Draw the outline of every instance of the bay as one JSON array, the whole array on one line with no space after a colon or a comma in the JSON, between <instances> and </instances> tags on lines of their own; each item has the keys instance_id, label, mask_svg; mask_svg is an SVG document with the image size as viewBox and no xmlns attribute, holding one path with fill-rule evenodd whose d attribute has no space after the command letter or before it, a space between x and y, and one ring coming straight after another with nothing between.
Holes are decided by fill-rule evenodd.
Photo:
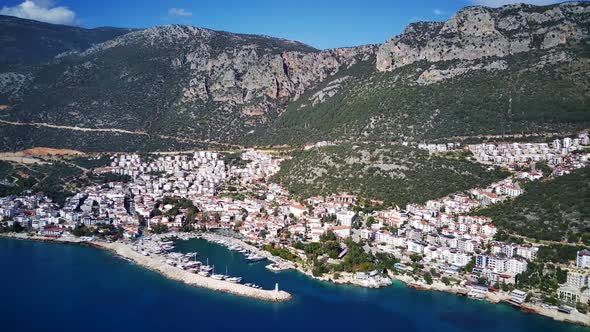
<instances>
[{"instance_id":1,"label":"bay","mask_svg":"<svg viewBox=\"0 0 590 332\"><path fill-rule=\"evenodd\" d=\"M0 320L3 331L130 331L295 331L365 331L371 329L390 331L590 331L583 327L557 322L541 316L523 313L506 305L494 305L445 293L420 291L406 287L399 283L385 289L368 289L317 281L294 271L274 273L264 268L268 262L248 263L242 255L219 245L198 239L177 242L177 250L181 252L199 252L198 259L215 265L216 272L243 277L243 282L252 282L271 290L277 282L280 288L292 293L295 299L286 303L270 303L188 286L165 278L160 275L101 250L82 246L7 239L0 239Z\"/></svg>"}]
</instances>

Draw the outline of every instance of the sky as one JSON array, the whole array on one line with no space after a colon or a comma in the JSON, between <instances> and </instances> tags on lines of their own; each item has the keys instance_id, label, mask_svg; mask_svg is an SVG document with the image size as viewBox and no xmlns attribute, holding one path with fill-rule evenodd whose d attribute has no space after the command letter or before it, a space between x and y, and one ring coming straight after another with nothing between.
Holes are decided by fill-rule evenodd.
<instances>
[{"instance_id":1,"label":"sky","mask_svg":"<svg viewBox=\"0 0 590 332\"><path fill-rule=\"evenodd\" d=\"M418 21L445 21L462 7L473 5L483 5L493 7L519 2L542 5L560 2L549 0L365 0L360 1L344 0L299 0L291 1L269 0L0 0L0 14L14 16L52 23L78 26L88 28L104 26L143 28L167 24L181 24L240 33L262 34L300 41L317 48L322 49L380 43L402 32L407 24Z\"/></svg>"}]
</instances>

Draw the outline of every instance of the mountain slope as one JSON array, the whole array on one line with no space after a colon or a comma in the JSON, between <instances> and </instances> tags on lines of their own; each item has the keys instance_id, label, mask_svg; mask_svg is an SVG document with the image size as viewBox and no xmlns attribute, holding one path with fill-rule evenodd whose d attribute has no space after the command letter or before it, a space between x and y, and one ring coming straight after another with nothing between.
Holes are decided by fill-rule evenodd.
<instances>
[{"instance_id":1,"label":"mountain slope","mask_svg":"<svg viewBox=\"0 0 590 332\"><path fill-rule=\"evenodd\" d=\"M451 160L443 157L431 156L425 151L399 145L351 144L318 148L294 153L293 158L282 162L280 171L275 178L293 193L305 198L312 196L335 194L341 192L349 192L357 194L363 198L383 200L386 205L404 206L409 203L422 203L428 200L442 197L448 194L488 184L507 176L500 171L489 171L483 166L464 160Z\"/></svg>"},{"instance_id":2,"label":"mountain slope","mask_svg":"<svg viewBox=\"0 0 590 332\"><path fill-rule=\"evenodd\" d=\"M532 238L547 240L560 241L566 239L570 242L576 242L582 239L586 244L590 238L590 168L586 167L549 181L531 183L527 185L525 194L505 203L496 205L478 212L479 214L492 217L495 224L506 230Z\"/></svg>"},{"instance_id":3,"label":"mountain slope","mask_svg":"<svg viewBox=\"0 0 590 332\"><path fill-rule=\"evenodd\" d=\"M432 64L421 62L405 66L390 72L378 72L368 66L351 68L360 70L336 84L328 82L309 92L297 101L289 105L286 112L266 131L260 134L255 143L262 145L285 144L301 144L324 140L353 140L385 142L404 140L431 140L462 136L492 135L517 133L568 132L590 126L590 64L587 53L590 49L586 46L558 48L547 51L535 51L508 57L483 60L478 63L479 70L470 69L463 74L435 82L425 82L424 77L453 71L456 64L447 62ZM326 90L334 93L320 101L316 96Z\"/></svg>"},{"instance_id":4,"label":"mountain slope","mask_svg":"<svg viewBox=\"0 0 590 332\"><path fill-rule=\"evenodd\" d=\"M0 119L2 127L17 123L37 123L46 127L20 127L17 137L2 132L3 149L43 144L32 137L44 137L39 131L51 132L53 144L80 149L101 149L101 141L94 132L79 132L60 140L59 129L44 129L53 126L78 127L90 129L119 129L150 137L149 149L173 149L169 141L257 145L298 144L324 140L382 141L440 139L457 136L548 131L565 132L590 125L590 67L588 39L590 23L590 2L573 2L549 6L512 5L496 9L468 6L446 22L425 22L410 25L405 32L382 44L320 51L298 42L262 36L237 34L177 25L164 26L129 32L88 48L75 47L45 64L23 65L0 71ZM113 135L105 149L132 149L121 135Z\"/></svg>"},{"instance_id":5,"label":"mountain slope","mask_svg":"<svg viewBox=\"0 0 590 332\"><path fill-rule=\"evenodd\" d=\"M0 98L0 104L4 105L3 120L11 121L44 123L91 128L116 128L158 135L171 135L193 139L228 142L237 141L251 131L275 118L282 105L296 98L310 86L336 72L342 67L352 64L375 52L376 48L372 46L324 51L319 51L301 43L280 39L254 35L242 35L183 26L171 25L132 32L79 52L71 52L31 71L0 74L7 84L0 84L0 91L6 91Z\"/></svg>"},{"instance_id":6,"label":"mountain slope","mask_svg":"<svg viewBox=\"0 0 590 332\"><path fill-rule=\"evenodd\" d=\"M0 50L0 68L10 65L25 64L37 64L48 61L57 55L67 51L78 50L84 50L95 44L103 42L132 31L132 29L126 29L106 27L91 29L86 29L62 25L57 25L24 19L8 16L0 15Z\"/></svg>"},{"instance_id":7,"label":"mountain slope","mask_svg":"<svg viewBox=\"0 0 590 332\"><path fill-rule=\"evenodd\" d=\"M588 41L590 22L590 3L565 3L560 5L540 7L516 5L493 9L482 7L469 7L459 12L447 22L426 22L410 25L405 32L380 46L371 66L359 64L343 80L334 84L327 81L290 105L269 131L260 135L257 144L306 143L323 139L366 140L379 141L436 139L457 136L554 131L569 131L590 125L590 47ZM325 96L319 100L318 94Z\"/></svg>"}]
</instances>

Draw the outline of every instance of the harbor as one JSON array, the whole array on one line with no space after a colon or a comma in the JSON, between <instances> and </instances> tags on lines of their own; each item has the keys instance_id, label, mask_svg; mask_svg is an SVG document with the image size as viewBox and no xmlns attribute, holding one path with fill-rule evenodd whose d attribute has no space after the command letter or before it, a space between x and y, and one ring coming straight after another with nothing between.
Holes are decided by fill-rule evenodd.
<instances>
[{"instance_id":1,"label":"harbor","mask_svg":"<svg viewBox=\"0 0 590 332\"><path fill-rule=\"evenodd\" d=\"M432 326L436 326L438 331L448 332L501 330L507 332L551 331L582 332L583 328L550 320L537 315L527 315L505 304L494 305L440 292L417 291L396 282L393 286L376 290L318 282L293 271L274 273L265 268L268 262L247 263L242 256L213 243L195 239L183 243L176 241L176 249L199 253L198 260L208 256L216 265L228 262L230 273L255 281L267 289L277 282L295 296L292 301L281 303L253 300L247 297L233 296L174 281L148 271L138 264L131 264L103 250L96 250L76 245L59 245L34 241L21 241L0 238L0 254L7 265L16 268L19 273L5 273L0 278L5 285L23 284L28 287L5 287L3 295L13 301L0 306L8 325L31 331L49 331L55 328L55 321L69 321L59 326L62 331L78 331L82 326L89 331L140 329L144 331L178 331L189 325L206 330L234 330L239 322L244 331L299 331L308 318L313 316L313 324L318 327L349 331L363 330L372 324L405 331L432 331ZM32 297L41 308L35 319L26 319L28 311L15 309L25 307ZM101 324L88 324L88 306L99 306L110 310L97 310L92 316ZM55 278L55 270L68 271L62 278ZM333 318L339 316L355 318L342 320ZM26 263L21 260L22 256L31 257ZM57 297L63 305L54 306ZM126 314L113 315L113 311ZM261 322L255 326L248 322Z\"/></svg>"},{"instance_id":2,"label":"harbor","mask_svg":"<svg viewBox=\"0 0 590 332\"><path fill-rule=\"evenodd\" d=\"M213 268L190 259L195 257L176 253L169 252L162 250L162 246L171 246L166 241L152 240L146 240L141 244L135 244L131 245L118 242L92 242L94 246L109 250L120 256L130 260L137 264L149 269L160 273L168 278L182 282L186 284L241 296L274 302L282 302L290 300L292 296L288 292L279 290L277 283L274 289L268 290L252 284L241 284L241 278L218 274L213 272Z\"/></svg>"},{"instance_id":3,"label":"harbor","mask_svg":"<svg viewBox=\"0 0 590 332\"><path fill-rule=\"evenodd\" d=\"M175 234L163 236L156 235L152 237L148 237L132 243L99 241L91 237L63 237L57 238L34 235L6 233L0 237L34 241L84 245L109 251L124 259L160 274L167 278L178 281L192 286L210 289L216 291L272 302L282 302L290 300L292 297L290 293L279 289L279 285L275 284L273 289L264 289L257 284L248 282L241 284L242 278L238 276L231 276L227 274L215 273L213 267L196 260L197 253L182 254L177 252L173 252L175 242L167 239L176 237ZM184 240L200 237L197 233L182 236Z\"/></svg>"}]
</instances>

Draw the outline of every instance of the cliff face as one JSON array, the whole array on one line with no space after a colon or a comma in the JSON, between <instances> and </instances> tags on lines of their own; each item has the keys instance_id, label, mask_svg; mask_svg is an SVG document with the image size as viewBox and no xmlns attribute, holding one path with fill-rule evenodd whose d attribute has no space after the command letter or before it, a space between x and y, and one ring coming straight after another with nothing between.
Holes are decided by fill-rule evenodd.
<instances>
[{"instance_id":1,"label":"cliff face","mask_svg":"<svg viewBox=\"0 0 590 332\"><path fill-rule=\"evenodd\" d=\"M511 5L496 9L468 6L446 22L424 22L412 24L401 34L382 44L319 51L299 42L265 36L239 34L178 25L169 25L140 30L72 28L13 18L0 17L0 46L6 46L0 54L0 120L11 122L35 122L53 125L126 130L208 142L252 143L269 142L275 144L299 140L348 139L358 137L380 140L413 137L437 137L485 132L545 129L555 128L555 118L568 122L563 128L587 118L584 106L588 99L588 37L590 26L590 2L571 3L548 6ZM512 128L498 128L474 110L493 116L507 109L521 117L506 119L506 123L516 123ZM512 109L536 101L523 96L546 95L551 90L552 99L539 105L539 109L523 108L520 114ZM15 140L13 132L0 127L0 144L11 147ZM29 53L33 46L42 57L15 63L16 54ZM34 129L30 128L18 141L34 146L38 144ZM512 75L521 87L501 85L499 78ZM52 42L45 44L40 42L14 43L32 35ZM479 82L498 80L495 89L481 88ZM470 100L471 96L462 92L469 88L484 99ZM470 127L453 125L460 119L471 119ZM70 147L84 143L82 134ZM439 125L444 117L447 124L442 132ZM61 139L60 133L54 132L55 142ZM92 148L99 149L102 136ZM506 106L503 99L508 95L512 96Z\"/></svg>"},{"instance_id":2,"label":"cliff face","mask_svg":"<svg viewBox=\"0 0 590 332\"><path fill-rule=\"evenodd\" d=\"M148 29L131 33L95 46L77 55L84 57L99 57L110 49L129 47L137 49L146 48L155 48L169 54L171 69L181 71L191 78L186 82L182 82L182 102L223 102L238 104L247 104L259 98L273 100L286 100L300 96L308 87L334 74L343 66L349 66L374 54L377 46L367 46L319 51L301 43L280 39L262 36L233 34L185 26L170 25Z\"/></svg>"},{"instance_id":3,"label":"cliff face","mask_svg":"<svg viewBox=\"0 0 590 332\"><path fill-rule=\"evenodd\" d=\"M272 121L281 111L284 105L300 97L306 90L338 72L374 55L378 47L368 46L321 51L298 42L264 36L238 34L178 25L167 25L131 32L95 45L85 50L71 50L60 54L41 67L20 67L0 74L0 103L7 110L3 113L15 121L52 123L97 128L124 128L130 130L175 134L179 133L208 140L237 140L248 132Z\"/></svg>"},{"instance_id":4,"label":"cliff face","mask_svg":"<svg viewBox=\"0 0 590 332\"><path fill-rule=\"evenodd\" d=\"M389 40L379 47L376 66L379 71L390 71L415 62L424 60L430 62L457 60L475 60L490 57L501 57L536 50L550 49L560 45L579 42L588 38L590 23L590 5L586 2L571 2L553 6L541 7L526 5L513 5L495 9L483 7L468 7L460 11L445 23L424 23L412 24L400 35Z\"/></svg>"}]
</instances>

